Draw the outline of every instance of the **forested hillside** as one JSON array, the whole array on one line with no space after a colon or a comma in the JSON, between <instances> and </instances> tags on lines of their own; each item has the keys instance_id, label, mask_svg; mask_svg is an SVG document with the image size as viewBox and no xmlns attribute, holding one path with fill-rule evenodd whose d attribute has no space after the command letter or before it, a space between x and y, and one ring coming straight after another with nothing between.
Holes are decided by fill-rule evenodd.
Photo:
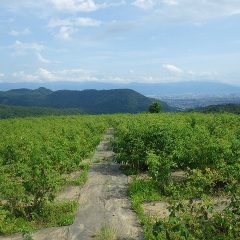
<instances>
[{"instance_id":1,"label":"forested hillside","mask_svg":"<svg viewBox=\"0 0 240 240\"><path fill-rule=\"evenodd\" d=\"M44 88L40 88L35 90L24 89L20 89L12 90L4 92L0 92L0 104L8 105L21 106L28 106L58 108L75 108L80 109L84 112L93 114L110 113L135 113L147 111L151 103L158 100L149 98L132 90L128 89L102 90L101 91L93 90L76 91L64 90L56 91L54 92L48 89ZM170 111L175 109L169 107L166 103L162 103L163 107L165 111Z\"/></svg>"}]
</instances>

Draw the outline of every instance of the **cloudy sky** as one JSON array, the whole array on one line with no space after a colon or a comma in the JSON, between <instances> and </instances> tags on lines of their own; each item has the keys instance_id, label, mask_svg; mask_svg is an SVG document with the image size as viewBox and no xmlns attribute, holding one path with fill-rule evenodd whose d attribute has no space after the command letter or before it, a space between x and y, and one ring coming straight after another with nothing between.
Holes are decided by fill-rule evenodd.
<instances>
[{"instance_id":1,"label":"cloudy sky","mask_svg":"<svg viewBox=\"0 0 240 240\"><path fill-rule=\"evenodd\" d=\"M0 0L0 82L28 82L66 81L143 82L167 82L185 80L212 80L240 85L240 0L86 0Z\"/></svg>"}]
</instances>

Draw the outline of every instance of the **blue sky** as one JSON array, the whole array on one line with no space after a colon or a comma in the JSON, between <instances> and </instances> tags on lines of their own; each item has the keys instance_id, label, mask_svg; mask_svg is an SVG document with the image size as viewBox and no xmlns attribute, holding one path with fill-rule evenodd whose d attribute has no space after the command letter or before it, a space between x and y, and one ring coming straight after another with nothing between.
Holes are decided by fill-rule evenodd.
<instances>
[{"instance_id":1,"label":"blue sky","mask_svg":"<svg viewBox=\"0 0 240 240\"><path fill-rule=\"evenodd\" d=\"M234 0L96 0L43 0L39 1L31 0L0 0L0 82L26 82L71 81L77 82L86 81L119 82L143 82L147 83L180 81L185 80L211 80L240 85L240 0Z\"/></svg>"}]
</instances>

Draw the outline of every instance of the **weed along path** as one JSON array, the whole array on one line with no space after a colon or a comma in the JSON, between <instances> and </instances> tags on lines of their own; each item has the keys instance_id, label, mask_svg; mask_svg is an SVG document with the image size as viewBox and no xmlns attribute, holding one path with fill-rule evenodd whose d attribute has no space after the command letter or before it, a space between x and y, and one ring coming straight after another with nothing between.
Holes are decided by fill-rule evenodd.
<instances>
[{"instance_id":1,"label":"weed along path","mask_svg":"<svg viewBox=\"0 0 240 240\"><path fill-rule=\"evenodd\" d=\"M113 153L110 146L110 141L113 136L113 129L109 129L102 139L94 154L89 172L88 180L85 185L81 188L80 193L78 198L79 206L74 223L70 226L57 228L43 229L31 235L34 240L84 240L93 239L118 240L143 239L142 231L135 214L131 209L131 205L127 195L128 178L119 169L119 165L113 162ZM15 238L4 238L5 240L9 239L22 239L17 237Z\"/></svg>"}]
</instances>

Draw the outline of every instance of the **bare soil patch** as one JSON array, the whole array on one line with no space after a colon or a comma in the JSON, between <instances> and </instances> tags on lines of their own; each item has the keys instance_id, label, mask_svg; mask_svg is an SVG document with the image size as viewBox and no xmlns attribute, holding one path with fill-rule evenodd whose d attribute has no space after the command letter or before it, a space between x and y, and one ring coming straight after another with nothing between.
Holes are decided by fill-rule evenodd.
<instances>
[{"instance_id":1,"label":"bare soil patch","mask_svg":"<svg viewBox=\"0 0 240 240\"><path fill-rule=\"evenodd\" d=\"M151 217L158 218L165 218L169 216L170 214L168 208L170 205L168 202L164 201L155 201L157 202L152 202L144 203L143 205L144 213L149 216ZM214 197L211 202L212 202L213 206L213 212L222 212L226 207L229 202L229 199L224 197ZM193 202L192 204L196 206L202 204L203 202L203 200L193 200ZM190 203L188 202L190 201L186 200L185 199L184 204Z\"/></svg>"}]
</instances>

